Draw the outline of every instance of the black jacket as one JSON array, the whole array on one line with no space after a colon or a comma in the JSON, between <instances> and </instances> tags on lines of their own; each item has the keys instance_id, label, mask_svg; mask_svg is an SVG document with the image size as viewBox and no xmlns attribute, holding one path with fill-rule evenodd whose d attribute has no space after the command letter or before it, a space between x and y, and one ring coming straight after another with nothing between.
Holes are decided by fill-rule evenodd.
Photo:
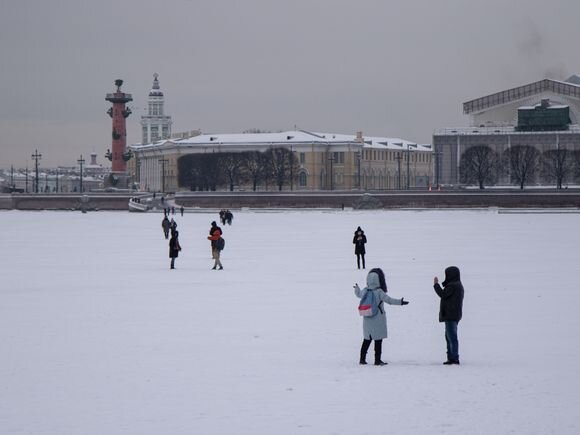
<instances>
[{"instance_id":1,"label":"black jacket","mask_svg":"<svg viewBox=\"0 0 580 435\"><path fill-rule=\"evenodd\" d=\"M359 228L355 231L353 239L353 244L355 244L355 255L358 254L364 254L366 253L365 246L366 242L367 244L367 240L366 236L363 231Z\"/></svg>"},{"instance_id":2,"label":"black jacket","mask_svg":"<svg viewBox=\"0 0 580 435\"><path fill-rule=\"evenodd\" d=\"M462 310L464 294L464 289L460 279L460 272L458 268L454 266L451 266L445 269L445 279L443 282L443 288L438 283L434 285L434 290L441 299L440 303L439 320L440 322L451 321L460 321L462 317Z\"/></svg>"},{"instance_id":3,"label":"black jacket","mask_svg":"<svg viewBox=\"0 0 580 435\"><path fill-rule=\"evenodd\" d=\"M172 258L177 258L181 249L177 236L173 235L169 241L169 257Z\"/></svg>"}]
</instances>

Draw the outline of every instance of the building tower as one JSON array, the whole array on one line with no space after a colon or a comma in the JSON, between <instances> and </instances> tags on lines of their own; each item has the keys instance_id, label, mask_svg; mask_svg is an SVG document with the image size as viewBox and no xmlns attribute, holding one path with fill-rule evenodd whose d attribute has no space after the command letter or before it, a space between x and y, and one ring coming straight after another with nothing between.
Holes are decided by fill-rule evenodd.
<instances>
[{"instance_id":1,"label":"building tower","mask_svg":"<svg viewBox=\"0 0 580 435\"><path fill-rule=\"evenodd\" d=\"M172 121L170 116L164 114L164 94L160 89L157 72L155 73L152 88L149 93L148 100L148 114L141 117L142 133L142 144L152 143L160 140L169 138L171 135L171 129Z\"/></svg>"},{"instance_id":2,"label":"building tower","mask_svg":"<svg viewBox=\"0 0 580 435\"><path fill-rule=\"evenodd\" d=\"M127 162L131 157L131 152L126 150L126 118L131 114L131 110L124 105L128 102L132 100L132 96L120 90L124 80L118 79L114 81L117 88L115 93L106 94L106 100L114 104L107 112L112 119L112 149L107 151L106 157L112 162L112 172L126 172Z\"/></svg>"}]
</instances>

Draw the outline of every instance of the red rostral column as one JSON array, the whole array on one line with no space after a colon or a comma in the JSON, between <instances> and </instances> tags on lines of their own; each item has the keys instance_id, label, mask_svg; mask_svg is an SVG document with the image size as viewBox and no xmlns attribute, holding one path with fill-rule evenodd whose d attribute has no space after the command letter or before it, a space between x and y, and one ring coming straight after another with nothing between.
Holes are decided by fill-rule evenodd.
<instances>
[{"instance_id":1,"label":"red rostral column","mask_svg":"<svg viewBox=\"0 0 580 435\"><path fill-rule=\"evenodd\" d=\"M117 88L116 93L110 93L106 95L106 100L114 104L107 112L112 119L112 147L106 155L112 163L112 172L126 172L127 162L132 155L126 151L126 118L131 114L131 110L125 107L126 103L133 100L131 94L124 93L120 89L124 80L118 79L114 81Z\"/></svg>"}]
</instances>

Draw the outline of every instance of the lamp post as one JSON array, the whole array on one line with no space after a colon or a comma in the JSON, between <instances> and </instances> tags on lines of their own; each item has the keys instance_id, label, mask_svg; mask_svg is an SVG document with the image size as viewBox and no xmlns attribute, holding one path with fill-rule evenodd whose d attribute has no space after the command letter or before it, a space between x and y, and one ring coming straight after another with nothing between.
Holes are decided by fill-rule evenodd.
<instances>
[{"instance_id":1,"label":"lamp post","mask_svg":"<svg viewBox=\"0 0 580 435\"><path fill-rule=\"evenodd\" d=\"M410 189L410 156L411 152L410 148L416 145L413 145L409 143L407 143L407 148L406 152L407 156L407 183L406 188L407 190Z\"/></svg>"},{"instance_id":2,"label":"lamp post","mask_svg":"<svg viewBox=\"0 0 580 435\"><path fill-rule=\"evenodd\" d=\"M162 167L162 192L165 192L165 164L169 162L168 161L167 159L159 159L158 162L161 163Z\"/></svg>"},{"instance_id":3,"label":"lamp post","mask_svg":"<svg viewBox=\"0 0 580 435\"><path fill-rule=\"evenodd\" d=\"M362 189L361 182L361 165L362 155L362 151L358 151L360 152L357 152L358 174L358 187L360 191Z\"/></svg>"},{"instance_id":4,"label":"lamp post","mask_svg":"<svg viewBox=\"0 0 580 435\"><path fill-rule=\"evenodd\" d=\"M397 187L399 191L401 188L401 163L402 157L401 152L398 152L396 158L396 159L398 162L398 185Z\"/></svg>"},{"instance_id":5,"label":"lamp post","mask_svg":"<svg viewBox=\"0 0 580 435\"><path fill-rule=\"evenodd\" d=\"M56 168L55 183L55 192L58 193L59 191L59 177L58 168Z\"/></svg>"},{"instance_id":6,"label":"lamp post","mask_svg":"<svg viewBox=\"0 0 580 435\"><path fill-rule=\"evenodd\" d=\"M80 193L84 192L83 191L83 165L85 162L85 161L82 156L82 153L80 157L77 161L79 163L80 169Z\"/></svg>"},{"instance_id":7,"label":"lamp post","mask_svg":"<svg viewBox=\"0 0 580 435\"><path fill-rule=\"evenodd\" d=\"M333 176L333 163L335 159L334 158L333 154L331 152L331 156L329 157L330 165L330 190L332 191L334 187Z\"/></svg>"},{"instance_id":8,"label":"lamp post","mask_svg":"<svg viewBox=\"0 0 580 435\"><path fill-rule=\"evenodd\" d=\"M290 168L290 189L292 192L293 188L293 172L294 162L293 149L291 145L290 150L289 158Z\"/></svg>"},{"instance_id":9,"label":"lamp post","mask_svg":"<svg viewBox=\"0 0 580 435\"><path fill-rule=\"evenodd\" d=\"M43 156L37 152L39 151L35 150L35 153L31 156L35 161L35 193L39 193L39 187L38 162L41 158Z\"/></svg>"},{"instance_id":10,"label":"lamp post","mask_svg":"<svg viewBox=\"0 0 580 435\"><path fill-rule=\"evenodd\" d=\"M434 151L435 161L435 176L436 188L439 189L440 181L440 158L444 152L440 151Z\"/></svg>"},{"instance_id":11,"label":"lamp post","mask_svg":"<svg viewBox=\"0 0 580 435\"><path fill-rule=\"evenodd\" d=\"M25 192L28 193L28 168L26 165L25 180Z\"/></svg>"}]
</instances>

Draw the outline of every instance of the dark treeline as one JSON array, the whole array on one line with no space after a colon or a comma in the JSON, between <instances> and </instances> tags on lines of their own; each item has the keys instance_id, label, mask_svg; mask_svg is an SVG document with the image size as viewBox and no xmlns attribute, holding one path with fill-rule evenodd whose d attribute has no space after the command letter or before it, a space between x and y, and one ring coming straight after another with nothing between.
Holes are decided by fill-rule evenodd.
<instances>
[{"instance_id":1,"label":"dark treeline","mask_svg":"<svg viewBox=\"0 0 580 435\"><path fill-rule=\"evenodd\" d=\"M240 152L192 154L181 157L178 162L179 186L195 191L234 190L236 186L250 186L253 191L260 190L266 190L274 188L281 191L286 187L290 188L297 175L298 165L291 150L283 148L273 148L263 152L254 151Z\"/></svg>"},{"instance_id":2,"label":"dark treeline","mask_svg":"<svg viewBox=\"0 0 580 435\"><path fill-rule=\"evenodd\" d=\"M503 154L499 154L488 145L478 145L468 148L461 157L460 164L460 180L463 184L472 185L478 185L480 189L495 185L501 177L508 177L512 184L516 185L522 189L526 186L539 182L545 185L553 184L556 188L561 189L565 183L580 183L580 151L574 151L564 148L546 150L542 153L537 148L527 145L518 145L510 147Z\"/></svg>"}]
</instances>

